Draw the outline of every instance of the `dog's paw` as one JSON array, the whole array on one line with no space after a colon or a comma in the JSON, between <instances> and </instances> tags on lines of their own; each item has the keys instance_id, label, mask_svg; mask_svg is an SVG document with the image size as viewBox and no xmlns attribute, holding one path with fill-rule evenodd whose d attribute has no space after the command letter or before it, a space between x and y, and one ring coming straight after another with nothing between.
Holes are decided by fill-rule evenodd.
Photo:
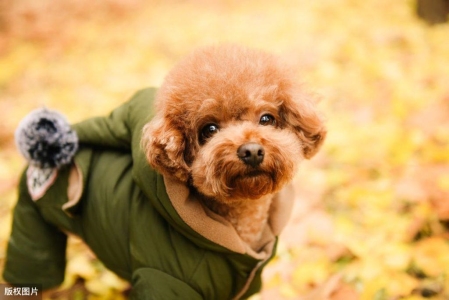
<instances>
[{"instance_id":1,"label":"dog's paw","mask_svg":"<svg viewBox=\"0 0 449 300\"><path fill-rule=\"evenodd\" d=\"M32 165L39 168L57 168L70 163L78 148L78 138L76 132L72 130L69 124L64 116L58 112L44 108L33 111L21 121L15 133L15 140L20 152L27 160Z\"/></svg>"}]
</instances>

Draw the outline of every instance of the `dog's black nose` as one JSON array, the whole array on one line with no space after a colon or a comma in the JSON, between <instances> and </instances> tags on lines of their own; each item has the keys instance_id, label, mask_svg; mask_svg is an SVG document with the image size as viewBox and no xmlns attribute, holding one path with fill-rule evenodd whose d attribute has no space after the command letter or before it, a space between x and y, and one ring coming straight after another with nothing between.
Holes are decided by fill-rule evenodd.
<instances>
[{"instance_id":1,"label":"dog's black nose","mask_svg":"<svg viewBox=\"0 0 449 300\"><path fill-rule=\"evenodd\" d=\"M244 163L253 167L256 167L261 164L264 158L265 151L262 145L255 143L247 143L242 145L238 148L237 153L238 156Z\"/></svg>"}]
</instances>

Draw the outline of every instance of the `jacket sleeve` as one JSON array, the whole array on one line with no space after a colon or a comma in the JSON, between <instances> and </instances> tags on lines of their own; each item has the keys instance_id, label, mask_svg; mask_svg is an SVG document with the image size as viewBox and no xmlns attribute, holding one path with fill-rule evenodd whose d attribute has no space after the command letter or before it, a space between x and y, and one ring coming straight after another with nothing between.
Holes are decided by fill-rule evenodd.
<instances>
[{"instance_id":1,"label":"jacket sleeve","mask_svg":"<svg viewBox=\"0 0 449 300\"><path fill-rule=\"evenodd\" d=\"M153 114L153 104L156 92L156 88L147 88L137 92L130 100L114 110L109 116L103 117L94 117L73 125L72 128L76 131L81 144L86 144L90 146L104 147L113 149L126 151L131 150L132 144L139 145L141 132L143 125L150 120Z\"/></svg>"},{"instance_id":2,"label":"jacket sleeve","mask_svg":"<svg viewBox=\"0 0 449 300\"><path fill-rule=\"evenodd\" d=\"M200 294L186 283L168 274L156 269L148 268L140 268L135 271L133 275L133 285L130 298L133 300L159 300L172 299L174 300L179 299L200 300L204 299Z\"/></svg>"},{"instance_id":3,"label":"jacket sleeve","mask_svg":"<svg viewBox=\"0 0 449 300\"><path fill-rule=\"evenodd\" d=\"M129 150L131 147L131 130L128 118L130 102L128 102L115 109L109 116L103 117L94 117L72 125L72 127L76 132L78 136L80 144L86 144L92 146L111 148L123 150Z\"/></svg>"},{"instance_id":4,"label":"jacket sleeve","mask_svg":"<svg viewBox=\"0 0 449 300\"><path fill-rule=\"evenodd\" d=\"M41 215L35 203L31 200L26 187L26 176L24 171L19 186L19 198L15 208L11 236L8 245L7 254L3 276L6 281L12 284L16 284L35 283L42 284L44 289L54 287L61 284L64 279L65 263L66 235L62 233L59 229L47 223Z\"/></svg>"}]
</instances>

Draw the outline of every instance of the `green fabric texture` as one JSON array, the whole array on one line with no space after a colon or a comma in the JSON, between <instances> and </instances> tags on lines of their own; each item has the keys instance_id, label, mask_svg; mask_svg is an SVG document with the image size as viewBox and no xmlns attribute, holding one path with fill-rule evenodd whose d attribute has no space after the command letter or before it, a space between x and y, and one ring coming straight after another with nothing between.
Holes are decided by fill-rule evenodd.
<instances>
[{"instance_id":1,"label":"green fabric texture","mask_svg":"<svg viewBox=\"0 0 449 300\"><path fill-rule=\"evenodd\" d=\"M40 214L38 209L29 196L26 186L26 177L24 173L20 180L19 199L14 211L12 231L8 246L8 255L5 264L3 277L9 282L14 283L38 283L42 284L43 288L49 288L60 284L64 277L65 263L66 235L56 228L46 222Z\"/></svg>"},{"instance_id":2,"label":"green fabric texture","mask_svg":"<svg viewBox=\"0 0 449 300\"><path fill-rule=\"evenodd\" d=\"M241 298L246 298L260 290L261 282L260 275L262 262L246 254L236 253L205 238L188 226L174 209L166 192L163 177L149 166L140 147L141 129L153 116L153 101L157 90L150 88L138 92L131 100L115 110L107 117L90 119L74 125L80 141L80 149L75 158L75 163L81 172L84 189L80 201L65 212L61 208L68 200L67 192L69 168L59 170L58 178L41 199L33 202L28 194L24 174L19 187L19 199L15 208L12 232L8 246L4 277L10 283L42 283L46 289L60 284L64 275L66 238L61 230L72 232L81 237L108 268L133 284L132 299L232 299L241 292L256 267L254 278Z\"/></svg>"}]
</instances>

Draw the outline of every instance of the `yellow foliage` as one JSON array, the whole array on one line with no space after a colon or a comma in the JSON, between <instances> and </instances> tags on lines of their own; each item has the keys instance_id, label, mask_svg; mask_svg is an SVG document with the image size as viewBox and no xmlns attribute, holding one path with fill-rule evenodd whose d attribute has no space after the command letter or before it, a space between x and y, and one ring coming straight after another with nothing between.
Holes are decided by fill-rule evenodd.
<instances>
[{"instance_id":1,"label":"yellow foliage","mask_svg":"<svg viewBox=\"0 0 449 300\"><path fill-rule=\"evenodd\" d=\"M421 241L417 244L414 250L413 257L415 265L420 269L427 275L432 277L445 276L449 276L449 271L447 266L449 266L449 241L441 238L436 237L432 237Z\"/></svg>"},{"instance_id":2,"label":"yellow foliage","mask_svg":"<svg viewBox=\"0 0 449 300\"><path fill-rule=\"evenodd\" d=\"M291 284L287 283L282 283L279 288L280 292L281 295L287 299L294 299L298 296L298 292Z\"/></svg>"},{"instance_id":3,"label":"yellow foliage","mask_svg":"<svg viewBox=\"0 0 449 300\"><path fill-rule=\"evenodd\" d=\"M382 275L365 282L361 295L360 299L362 300L385 299L389 299L395 296L409 295L418 285L418 281L410 276L404 273L398 272L384 272Z\"/></svg>"},{"instance_id":4,"label":"yellow foliage","mask_svg":"<svg viewBox=\"0 0 449 300\"><path fill-rule=\"evenodd\" d=\"M309 220L302 238L290 237L288 244L280 244L279 255L267 268L276 270L265 282L266 289L277 289L282 299L297 299L324 284L336 271L363 299L423 299L418 292L425 280L436 281L446 287L434 297L449 298L449 249L446 230L437 218L449 204L449 121L448 98L449 45L447 41L449 23L429 27L415 16L415 0L400 1L382 0L356 1L352 0L210 1L140 1L136 0L64 1L11 1L2 8L0 38L0 223L0 267L3 260L15 196L14 183L24 164L14 149L13 134L15 126L30 109L44 105L62 111L74 122L96 115L104 115L138 89L148 86L159 86L170 68L192 49L205 44L231 42L259 48L281 54L298 72L298 81L302 81L322 100L320 106L324 110L329 131L323 150L295 177L300 205L312 199L311 210L323 210L332 229L323 234L321 219ZM65 287L73 286L77 277L83 278L91 299L121 299L127 284L110 273L84 249L71 244ZM302 230L298 223L309 216L308 211L298 210L290 225Z\"/></svg>"},{"instance_id":5,"label":"yellow foliage","mask_svg":"<svg viewBox=\"0 0 449 300\"><path fill-rule=\"evenodd\" d=\"M85 285L88 291L94 295L98 295L99 299L110 298L118 299L117 292L122 292L129 287L129 283L126 282L118 277L114 274L106 270L101 273L101 275L86 281ZM120 298L125 299L125 297L123 296Z\"/></svg>"},{"instance_id":6,"label":"yellow foliage","mask_svg":"<svg viewBox=\"0 0 449 300\"><path fill-rule=\"evenodd\" d=\"M79 254L71 259L68 264L67 268L67 272L72 275L75 276L79 276L88 280L95 278L98 274L95 268L91 263L92 261L87 257L85 255Z\"/></svg>"},{"instance_id":7,"label":"yellow foliage","mask_svg":"<svg viewBox=\"0 0 449 300\"><path fill-rule=\"evenodd\" d=\"M306 293L309 288L323 283L331 274L331 263L328 258L324 257L308 261L301 263L299 267L295 270L292 276L292 286L301 294Z\"/></svg>"},{"instance_id":8,"label":"yellow foliage","mask_svg":"<svg viewBox=\"0 0 449 300\"><path fill-rule=\"evenodd\" d=\"M438 186L441 190L448 191L449 191L449 173L448 175L444 175L438 178L437 180Z\"/></svg>"}]
</instances>

